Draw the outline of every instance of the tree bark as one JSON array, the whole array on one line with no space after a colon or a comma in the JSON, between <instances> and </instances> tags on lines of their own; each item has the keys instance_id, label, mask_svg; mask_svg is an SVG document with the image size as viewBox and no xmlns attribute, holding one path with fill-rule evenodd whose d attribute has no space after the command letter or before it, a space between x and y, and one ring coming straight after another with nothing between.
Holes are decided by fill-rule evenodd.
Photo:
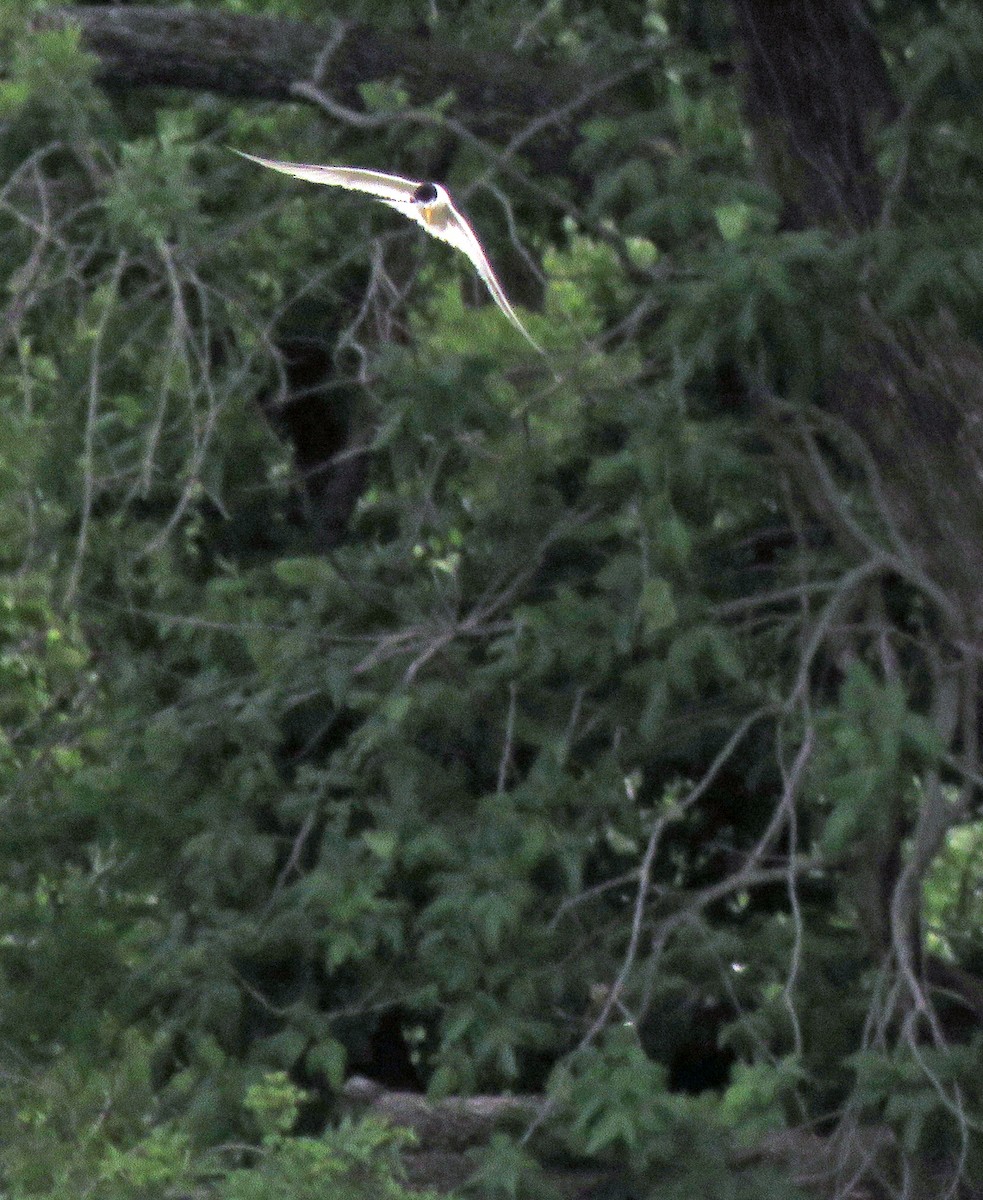
<instances>
[{"instance_id":1,"label":"tree bark","mask_svg":"<svg viewBox=\"0 0 983 1200\"><path fill-rule=\"evenodd\" d=\"M852 0L733 0L743 51L746 113L756 137L759 165L786 205L786 226L841 225L851 228L868 226L880 216L882 196L872 151L872 140L879 128L896 117L898 111L876 37L859 4Z\"/></svg>"}]
</instances>

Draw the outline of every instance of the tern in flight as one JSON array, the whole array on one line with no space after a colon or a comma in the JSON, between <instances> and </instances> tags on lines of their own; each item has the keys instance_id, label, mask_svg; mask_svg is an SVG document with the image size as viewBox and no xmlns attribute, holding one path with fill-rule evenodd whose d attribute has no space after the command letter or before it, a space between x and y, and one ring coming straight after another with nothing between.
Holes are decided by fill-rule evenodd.
<instances>
[{"instance_id":1,"label":"tern in flight","mask_svg":"<svg viewBox=\"0 0 983 1200\"><path fill-rule=\"evenodd\" d=\"M441 184L415 181L362 168L282 162L236 151L241 156L266 167L304 180L368 194L422 226L428 233L461 251L470 260L498 307L539 353L546 353L529 334L515 312L493 270L479 240L468 222L455 207L447 190Z\"/></svg>"}]
</instances>

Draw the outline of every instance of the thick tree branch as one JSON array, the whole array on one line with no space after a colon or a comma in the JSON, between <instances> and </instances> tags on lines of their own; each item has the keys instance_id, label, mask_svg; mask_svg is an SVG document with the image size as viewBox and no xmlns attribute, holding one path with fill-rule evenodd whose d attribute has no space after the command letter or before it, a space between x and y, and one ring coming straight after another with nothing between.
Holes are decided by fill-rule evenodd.
<instances>
[{"instance_id":1,"label":"thick tree branch","mask_svg":"<svg viewBox=\"0 0 983 1200\"><path fill-rule=\"evenodd\" d=\"M52 9L35 18L39 26L79 25L85 47L99 59L98 81L110 88L172 87L259 99L290 101L305 99L296 85L312 83L345 107L361 107L360 84L383 80L400 83L414 105L423 106L452 94L451 110L478 136L502 143L536 120L540 125L528 150L544 170L566 164L583 108L596 108L605 85L600 75L541 65L529 57L503 51L480 54L419 35L389 35L364 24L338 20L326 27L249 15L154 6L70 7Z\"/></svg>"}]
</instances>

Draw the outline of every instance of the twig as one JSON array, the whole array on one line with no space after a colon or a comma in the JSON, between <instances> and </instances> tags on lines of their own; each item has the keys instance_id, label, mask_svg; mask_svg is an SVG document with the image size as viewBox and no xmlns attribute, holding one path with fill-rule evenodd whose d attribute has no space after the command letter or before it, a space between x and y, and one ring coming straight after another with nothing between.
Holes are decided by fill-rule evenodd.
<instances>
[{"instance_id":1,"label":"twig","mask_svg":"<svg viewBox=\"0 0 983 1200\"><path fill-rule=\"evenodd\" d=\"M101 314L93 335L90 356L88 397L82 457L83 487L80 522L74 559L63 597L63 604L67 609L73 604L80 581L88 537L95 491L95 435L100 389L101 353L104 334L117 297L119 282L127 262L127 252L119 251L107 286Z\"/></svg>"}]
</instances>

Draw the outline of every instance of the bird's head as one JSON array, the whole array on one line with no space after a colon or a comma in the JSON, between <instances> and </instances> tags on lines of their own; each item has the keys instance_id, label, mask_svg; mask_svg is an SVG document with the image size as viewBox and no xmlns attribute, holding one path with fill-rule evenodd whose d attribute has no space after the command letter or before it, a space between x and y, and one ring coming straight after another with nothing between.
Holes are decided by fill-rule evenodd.
<instances>
[{"instance_id":1,"label":"bird's head","mask_svg":"<svg viewBox=\"0 0 983 1200\"><path fill-rule=\"evenodd\" d=\"M424 182L419 185L412 194L411 199L412 203L430 207L441 198L441 194L444 190L437 184L430 182Z\"/></svg>"},{"instance_id":2,"label":"bird's head","mask_svg":"<svg viewBox=\"0 0 983 1200\"><path fill-rule=\"evenodd\" d=\"M419 210L425 224L430 225L434 220L438 212L450 204L449 195L441 185L430 182L424 182L417 187L410 200L410 204Z\"/></svg>"}]
</instances>

